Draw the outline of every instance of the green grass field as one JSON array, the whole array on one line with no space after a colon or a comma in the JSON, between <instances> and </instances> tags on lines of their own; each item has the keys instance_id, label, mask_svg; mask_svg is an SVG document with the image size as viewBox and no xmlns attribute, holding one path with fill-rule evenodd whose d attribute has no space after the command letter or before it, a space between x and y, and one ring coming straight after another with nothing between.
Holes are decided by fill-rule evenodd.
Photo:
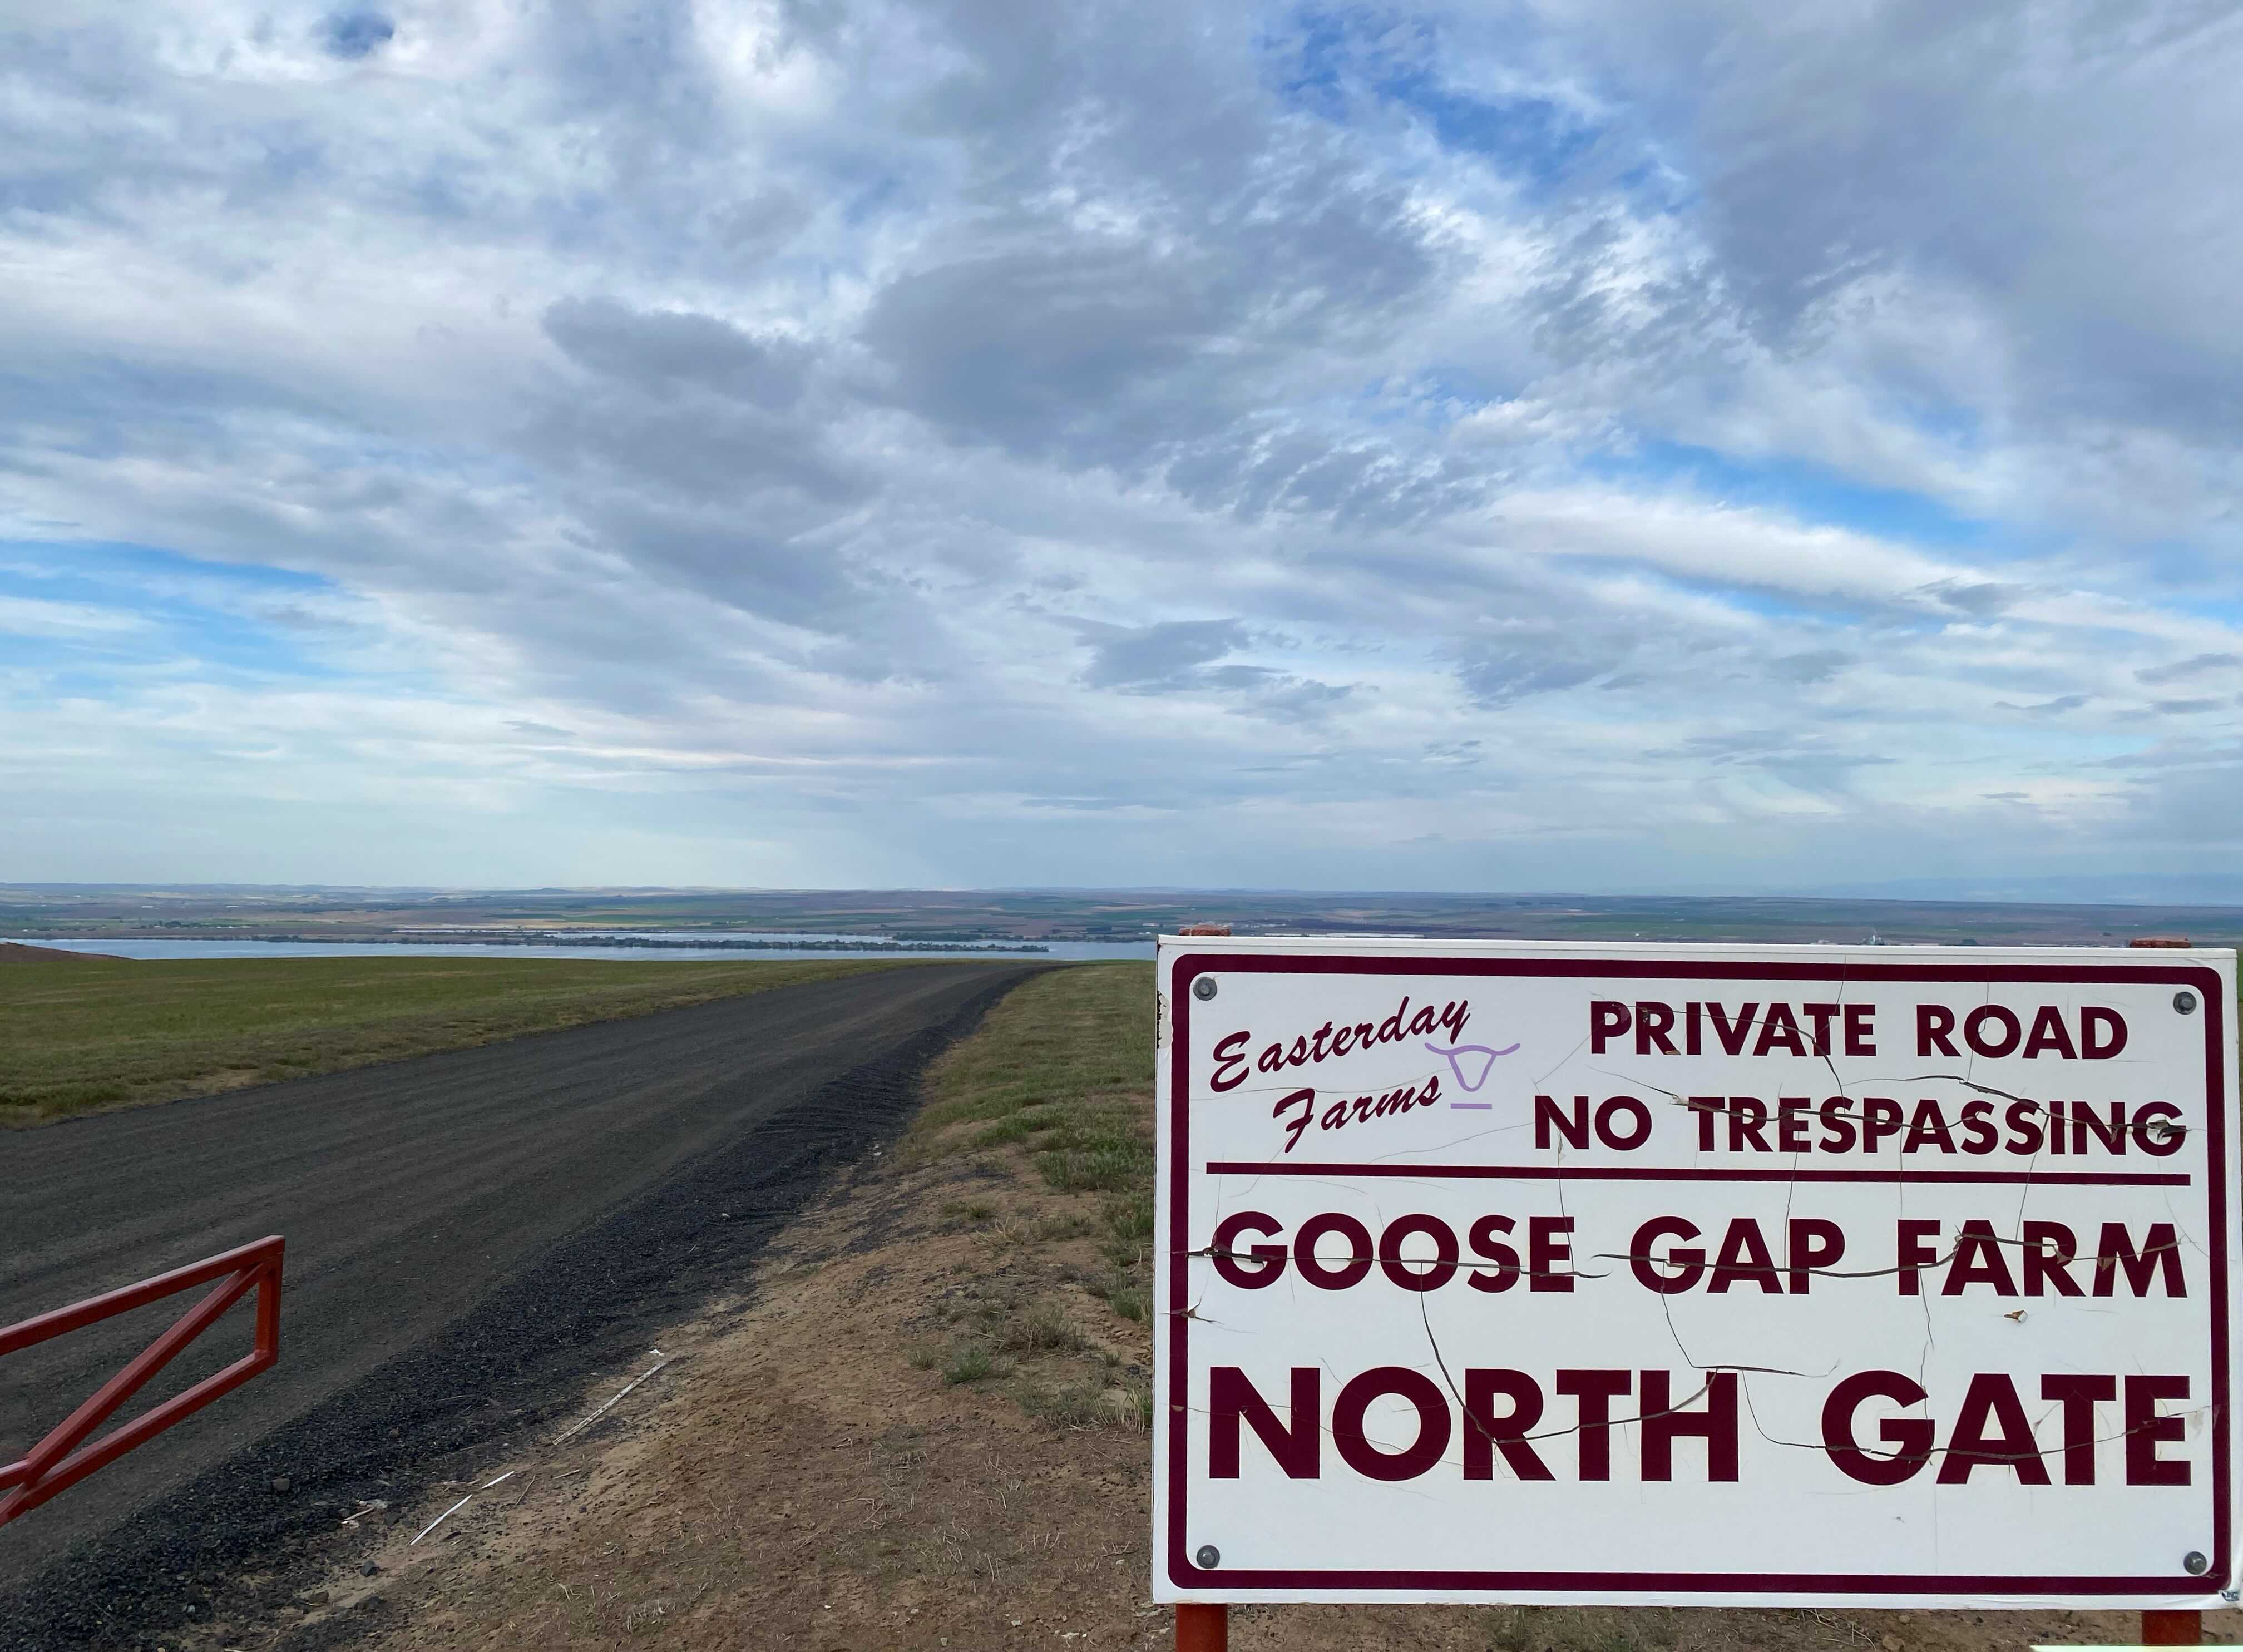
<instances>
[{"instance_id":1,"label":"green grass field","mask_svg":"<svg viewBox=\"0 0 2243 1652\"><path fill-rule=\"evenodd\" d=\"M1113 1270L1100 1289L1124 1317L1142 1318L1149 1291L1154 1205L1152 963L1121 962L1074 966L1027 981L993 1008L975 1035L940 1057L926 1076L928 1099L900 1147L906 1165L969 1150L1019 1143L1053 1190L1096 1197L1100 1244Z\"/></svg>"},{"instance_id":2,"label":"green grass field","mask_svg":"<svg viewBox=\"0 0 2243 1652\"><path fill-rule=\"evenodd\" d=\"M928 1102L914 1122L906 1153L925 1151L953 1125L973 1122L983 1127L963 1136L949 1133L944 1149L1025 1143L1054 1188L1149 1197L1152 964L1127 962L1077 966L1024 982L991 1011L975 1035L940 1056L927 1075Z\"/></svg>"},{"instance_id":3,"label":"green grass field","mask_svg":"<svg viewBox=\"0 0 2243 1652\"><path fill-rule=\"evenodd\" d=\"M0 1125L26 1125L118 1105L196 1096L598 1021L614 1020L783 986L913 964L870 960L696 963L552 960L335 957L4 964L0 967Z\"/></svg>"}]
</instances>

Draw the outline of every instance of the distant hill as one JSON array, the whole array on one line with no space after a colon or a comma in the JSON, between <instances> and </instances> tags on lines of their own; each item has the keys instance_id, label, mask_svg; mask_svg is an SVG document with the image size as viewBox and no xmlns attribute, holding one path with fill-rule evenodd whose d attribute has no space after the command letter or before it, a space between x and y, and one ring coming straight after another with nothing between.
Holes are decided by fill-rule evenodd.
<instances>
[{"instance_id":1,"label":"distant hill","mask_svg":"<svg viewBox=\"0 0 2243 1652\"><path fill-rule=\"evenodd\" d=\"M0 942L0 963L28 963L75 961L122 961L114 954L92 954L11 942Z\"/></svg>"},{"instance_id":2,"label":"distant hill","mask_svg":"<svg viewBox=\"0 0 2243 1652\"><path fill-rule=\"evenodd\" d=\"M752 942L785 936L875 938L901 945L976 942L1148 944L1155 935L1203 920L1231 923L1239 935L1376 934L1604 943L1627 941L2121 946L2139 934L2187 935L2202 946L2243 944L2243 878L2112 874L2103 876L1927 880L1866 885L1854 895L1603 895L1579 893L1209 890L765 890L340 892L85 887L70 890L0 884L0 934L98 950L134 940L239 943L262 939L360 944L515 941L573 935Z\"/></svg>"}]
</instances>

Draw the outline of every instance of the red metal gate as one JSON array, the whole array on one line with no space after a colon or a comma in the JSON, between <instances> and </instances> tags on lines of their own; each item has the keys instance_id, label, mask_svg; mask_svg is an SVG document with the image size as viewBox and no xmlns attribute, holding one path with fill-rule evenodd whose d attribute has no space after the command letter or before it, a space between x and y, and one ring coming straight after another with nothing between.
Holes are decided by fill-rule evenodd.
<instances>
[{"instance_id":1,"label":"red metal gate","mask_svg":"<svg viewBox=\"0 0 2243 1652\"><path fill-rule=\"evenodd\" d=\"M0 1526L40 1505L145 1440L271 1366L278 1359L283 1239L275 1236L0 1330L0 1358L214 1280L219 1284L18 1460L0 1467ZM250 1353L96 1440L82 1443L144 1385L253 1288L258 1291L254 1346Z\"/></svg>"}]
</instances>

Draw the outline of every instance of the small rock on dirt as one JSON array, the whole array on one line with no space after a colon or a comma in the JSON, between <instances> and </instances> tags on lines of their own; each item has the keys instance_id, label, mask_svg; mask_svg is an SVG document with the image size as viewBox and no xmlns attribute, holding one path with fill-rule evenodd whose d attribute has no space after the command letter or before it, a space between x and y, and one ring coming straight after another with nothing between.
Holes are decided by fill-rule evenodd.
<instances>
[{"instance_id":1,"label":"small rock on dirt","mask_svg":"<svg viewBox=\"0 0 2243 1652\"><path fill-rule=\"evenodd\" d=\"M273 1476L270 1482L271 1489L277 1494L284 1494L289 1491L292 1480L286 1476Z\"/></svg>"},{"instance_id":2,"label":"small rock on dirt","mask_svg":"<svg viewBox=\"0 0 2243 1652\"><path fill-rule=\"evenodd\" d=\"M1903 1652L1903 1643L1897 1636L1889 1634L1882 1637L1879 1643L1882 1652Z\"/></svg>"},{"instance_id":3,"label":"small rock on dirt","mask_svg":"<svg viewBox=\"0 0 2243 1652\"><path fill-rule=\"evenodd\" d=\"M372 1576L379 1574L382 1569L377 1562L370 1560L362 1564L360 1570L362 1575Z\"/></svg>"}]
</instances>

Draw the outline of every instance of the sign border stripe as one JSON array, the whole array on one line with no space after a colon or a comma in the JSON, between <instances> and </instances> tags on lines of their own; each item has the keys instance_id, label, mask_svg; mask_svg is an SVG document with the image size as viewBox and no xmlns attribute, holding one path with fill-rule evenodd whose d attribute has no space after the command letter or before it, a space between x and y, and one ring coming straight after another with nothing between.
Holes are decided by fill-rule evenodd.
<instances>
[{"instance_id":1,"label":"sign border stripe","mask_svg":"<svg viewBox=\"0 0 2243 1652\"><path fill-rule=\"evenodd\" d=\"M1174 1588L1217 1594L1225 1588L1344 1595L1400 1590L1468 1594L1579 1592L1620 1595L1750 1593L1790 1595L2210 1596L2233 1585L2228 1332L2226 1161L2226 1112L2224 1050L2227 1012L2219 971L2200 964L2095 965L1876 963L1724 963L1682 959L1491 956L1444 953L1395 954L1232 953L1189 950L1158 988L1169 993L1175 1022L1170 1044L1170 1263L1166 1577ZM2213 1568L2204 1574L2141 1577L1679 1573L1200 1569L1186 1548L1189 1422L1189 1249L1191 982L1201 974L1271 974L1831 981L1845 983L2166 984L2195 988L2204 1008L2207 1187L2211 1244ZM1378 1174L1425 1174L1425 1167L1398 1167ZM1923 1175L1916 1183L1965 1177Z\"/></svg>"}]
</instances>

